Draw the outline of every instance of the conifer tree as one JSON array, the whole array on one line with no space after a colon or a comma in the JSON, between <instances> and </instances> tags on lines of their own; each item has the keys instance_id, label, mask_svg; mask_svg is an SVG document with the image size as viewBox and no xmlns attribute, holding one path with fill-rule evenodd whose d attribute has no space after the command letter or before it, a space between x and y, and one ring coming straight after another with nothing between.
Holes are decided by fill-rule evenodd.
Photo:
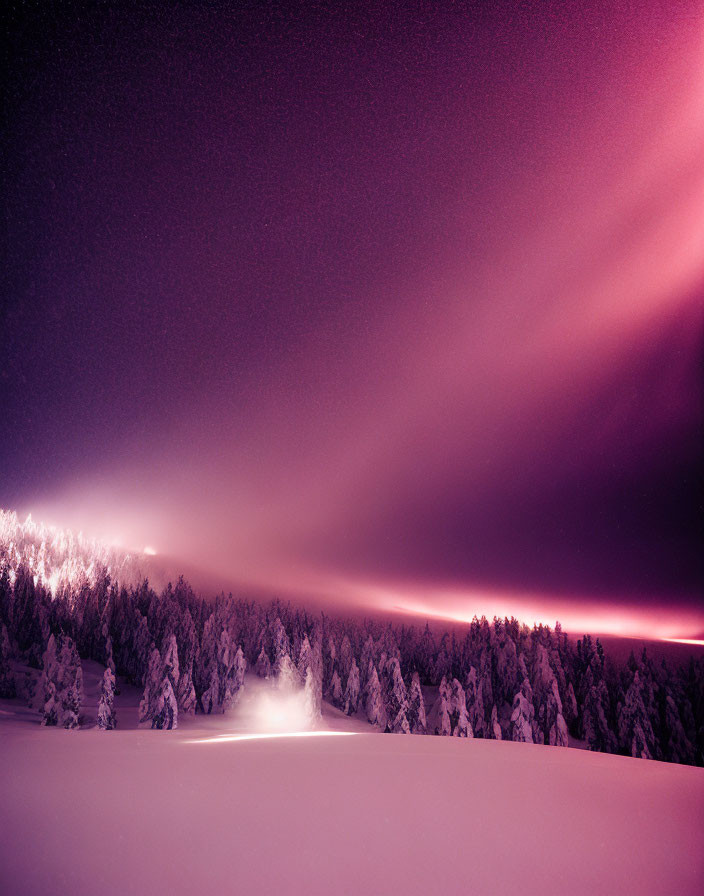
<instances>
[{"instance_id":1,"label":"conifer tree","mask_svg":"<svg viewBox=\"0 0 704 896\"><path fill-rule=\"evenodd\" d=\"M467 714L470 726L475 736L480 737L484 737L485 724L484 717L483 688L482 681L478 679L477 671L474 666L470 666L465 682L465 694L466 698Z\"/></svg>"},{"instance_id":2,"label":"conifer tree","mask_svg":"<svg viewBox=\"0 0 704 896\"><path fill-rule=\"evenodd\" d=\"M337 653L335 643L332 635L328 635L324 643L324 650L323 654L324 662L324 682L327 693L331 687L332 677L337 665L336 661Z\"/></svg>"},{"instance_id":3,"label":"conifer tree","mask_svg":"<svg viewBox=\"0 0 704 896\"><path fill-rule=\"evenodd\" d=\"M386 719L386 732L410 734L410 729L407 718L408 704L408 698L406 688L401 674L399 660L393 655L387 662L384 672L383 700Z\"/></svg>"},{"instance_id":4,"label":"conifer tree","mask_svg":"<svg viewBox=\"0 0 704 896\"><path fill-rule=\"evenodd\" d=\"M299 683L298 672L289 655L285 653L280 656L277 666L277 685L281 690L288 691L294 691L297 687Z\"/></svg>"},{"instance_id":5,"label":"conifer tree","mask_svg":"<svg viewBox=\"0 0 704 896\"><path fill-rule=\"evenodd\" d=\"M374 662L374 655L375 651L373 638L369 634L363 646L360 661L359 667L360 677L360 686L362 690L366 690L368 679L371 672L371 667Z\"/></svg>"},{"instance_id":6,"label":"conifer tree","mask_svg":"<svg viewBox=\"0 0 704 896\"><path fill-rule=\"evenodd\" d=\"M498 715L495 703L492 708L490 725L491 735L495 740L502 740L503 736L501 728L498 719Z\"/></svg>"},{"instance_id":7,"label":"conifer tree","mask_svg":"<svg viewBox=\"0 0 704 896\"><path fill-rule=\"evenodd\" d=\"M44 647L48 640L47 610L47 595L41 584L35 585L31 570L22 563L17 569L13 591L11 628L13 639L26 658L29 665L41 668Z\"/></svg>"},{"instance_id":8,"label":"conifer tree","mask_svg":"<svg viewBox=\"0 0 704 896\"><path fill-rule=\"evenodd\" d=\"M178 727L178 710L177 703L170 678L165 669L163 676L156 698L151 724L152 729L174 729Z\"/></svg>"},{"instance_id":9,"label":"conifer tree","mask_svg":"<svg viewBox=\"0 0 704 896\"><path fill-rule=\"evenodd\" d=\"M312 727L319 718L320 713L317 701L316 689L317 689L314 675L311 666L306 667L306 675L304 683L304 712L309 726Z\"/></svg>"},{"instance_id":10,"label":"conifer tree","mask_svg":"<svg viewBox=\"0 0 704 896\"><path fill-rule=\"evenodd\" d=\"M451 730L453 736L462 737L473 737L473 732L468 719L466 706L465 693L459 681L455 678L452 682L451 689L451 694L449 704L449 711Z\"/></svg>"},{"instance_id":11,"label":"conifer tree","mask_svg":"<svg viewBox=\"0 0 704 896\"><path fill-rule=\"evenodd\" d=\"M533 730L532 725L534 718L534 708L532 702L532 690L528 680L524 679L520 689L514 698L511 719L511 740L520 742L533 743Z\"/></svg>"},{"instance_id":12,"label":"conifer tree","mask_svg":"<svg viewBox=\"0 0 704 896\"><path fill-rule=\"evenodd\" d=\"M242 649L238 646L234 653L231 663L227 666L227 674L224 681L224 686L223 705L224 709L229 709L239 701L244 684L246 668L246 661Z\"/></svg>"},{"instance_id":13,"label":"conifer tree","mask_svg":"<svg viewBox=\"0 0 704 896\"><path fill-rule=\"evenodd\" d=\"M191 715L195 713L197 701L191 670L187 669L182 671L179 677L177 692L177 701L179 709L179 713L186 715Z\"/></svg>"},{"instance_id":14,"label":"conifer tree","mask_svg":"<svg viewBox=\"0 0 704 896\"><path fill-rule=\"evenodd\" d=\"M7 698L12 698L16 696L16 687L14 675L11 664L11 652L8 634L6 626L3 623L0 629L0 697Z\"/></svg>"},{"instance_id":15,"label":"conifer tree","mask_svg":"<svg viewBox=\"0 0 704 896\"><path fill-rule=\"evenodd\" d=\"M534 724L534 742L562 746L568 746L567 727L562 712L562 706L557 679L550 663L548 652L543 644L537 643L536 648L533 669L533 702L536 709L536 718Z\"/></svg>"},{"instance_id":16,"label":"conifer tree","mask_svg":"<svg viewBox=\"0 0 704 896\"><path fill-rule=\"evenodd\" d=\"M344 704L341 681L337 670L334 669L330 685L330 702L336 707L341 708Z\"/></svg>"},{"instance_id":17,"label":"conifer tree","mask_svg":"<svg viewBox=\"0 0 704 896\"><path fill-rule=\"evenodd\" d=\"M381 688L376 667L372 664L368 679L365 696L365 709L368 721L372 724L383 728L386 722L384 713Z\"/></svg>"},{"instance_id":18,"label":"conifer tree","mask_svg":"<svg viewBox=\"0 0 704 896\"><path fill-rule=\"evenodd\" d=\"M172 686L172 690L176 693L180 673L179 668L178 650L175 633L171 633L165 640L164 646L162 651L163 667L163 673L168 676Z\"/></svg>"},{"instance_id":19,"label":"conifer tree","mask_svg":"<svg viewBox=\"0 0 704 896\"><path fill-rule=\"evenodd\" d=\"M209 685L203 693L201 697L201 706L204 714L209 714L217 710L220 690L220 684L217 669L213 668L211 672L211 677Z\"/></svg>"},{"instance_id":20,"label":"conifer tree","mask_svg":"<svg viewBox=\"0 0 704 896\"><path fill-rule=\"evenodd\" d=\"M60 680L59 661L55 636L51 634L45 651L43 655L43 671L39 681L37 697L38 707L42 715L41 725L54 726L58 724L59 712L59 702L57 698L57 684Z\"/></svg>"},{"instance_id":21,"label":"conifer tree","mask_svg":"<svg viewBox=\"0 0 704 896\"><path fill-rule=\"evenodd\" d=\"M163 677L163 661L157 648L152 644L149 656L149 663L145 680L144 691L139 710L139 722L144 723L153 719L161 690Z\"/></svg>"},{"instance_id":22,"label":"conifer tree","mask_svg":"<svg viewBox=\"0 0 704 896\"><path fill-rule=\"evenodd\" d=\"M435 653L435 645L433 637L427 621L425 627L415 651L415 664L419 673L419 677L422 677L424 683L429 684L431 683L434 668L433 657Z\"/></svg>"},{"instance_id":23,"label":"conifer tree","mask_svg":"<svg viewBox=\"0 0 704 896\"><path fill-rule=\"evenodd\" d=\"M116 718L114 706L115 686L115 677L111 669L107 667L103 675L100 701L99 701L97 718L98 728L102 730L113 730L116 726Z\"/></svg>"},{"instance_id":24,"label":"conifer tree","mask_svg":"<svg viewBox=\"0 0 704 896\"><path fill-rule=\"evenodd\" d=\"M594 682L591 666L584 676L582 689L584 694L580 724L580 737L585 740L590 750L613 753L617 750L617 739L610 727L607 717L608 695L606 685L603 679Z\"/></svg>"},{"instance_id":25,"label":"conifer tree","mask_svg":"<svg viewBox=\"0 0 704 896\"><path fill-rule=\"evenodd\" d=\"M643 701L643 687L638 670L636 671L623 703L620 707L618 720L619 736L619 745L621 750L632 757L650 759L654 758L656 747L655 735Z\"/></svg>"},{"instance_id":26,"label":"conifer tree","mask_svg":"<svg viewBox=\"0 0 704 896\"><path fill-rule=\"evenodd\" d=\"M272 629L272 639L274 654L274 666L278 675L280 675L280 668L285 655L290 661L291 657L291 646L288 636L279 616L276 616Z\"/></svg>"},{"instance_id":27,"label":"conifer tree","mask_svg":"<svg viewBox=\"0 0 704 896\"><path fill-rule=\"evenodd\" d=\"M438 696L433 708L431 716L434 726L434 734L441 736L451 736L452 730L450 715L450 697L451 693L445 677L443 675L438 691Z\"/></svg>"},{"instance_id":28,"label":"conifer tree","mask_svg":"<svg viewBox=\"0 0 704 896\"><path fill-rule=\"evenodd\" d=\"M668 733L668 759L674 762L690 764L694 764L695 758L694 746L687 736L682 722L680 713L672 696L667 694L665 702L665 728Z\"/></svg>"},{"instance_id":29,"label":"conifer tree","mask_svg":"<svg viewBox=\"0 0 704 896\"><path fill-rule=\"evenodd\" d=\"M568 725L572 730L575 727L578 719L578 707L573 684L571 680L567 686L565 702L563 700L563 714Z\"/></svg>"},{"instance_id":30,"label":"conifer tree","mask_svg":"<svg viewBox=\"0 0 704 896\"><path fill-rule=\"evenodd\" d=\"M304 635L301 645L299 655L297 666L298 675L302 684L305 684L306 674L307 667L313 667L313 652L307 635Z\"/></svg>"},{"instance_id":31,"label":"conifer tree","mask_svg":"<svg viewBox=\"0 0 704 896\"><path fill-rule=\"evenodd\" d=\"M346 681L354 658L350 641L348 636L346 633L342 639L338 659L338 669L339 669L342 681Z\"/></svg>"},{"instance_id":32,"label":"conifer tree","mask_svg":"<svg viewBox=\"0 0 704 896\"><path fill-rule=\"evenodd\" d=\"M115 663L112 640L108 632L105 638L105 665L112 671L114 679L114 694L119 696L120 692Z\"/></svg>"},{"instance_id":33,"label":"conifer tree","mask_svg":"<svg viewBox=\"0 0 704 896\"><path fill-rule=\"evenodd\" d=\"M523 679L519 678L519 666L516 645L503 626L497 635L498 643L495 650L496 662L496 677L497 687L493 695L501 702L510 702L513 698L520 681L525 679L527 675L523 675Z\"/></svg>"},{"instance_id":34,"label":"conifer tree","mask_svg":"<svg viewBox=\"0 0 704 896\"><path fill-rule=\"evenodd\" d=\"M271 677L271 664L264 648L262 646L255 665L255 673L260 677L267 679Z\"/></svg>"},{"instance_id":35,"label":"conifer tree","mask_svg":"<svg viewBox=\"0 0 704 896\"><path fill-rule=\"evenodd\" d=\"M425 706L418 672L413 672L409 693L407 717L411 733L414 734L427 734L427 724Z\"/></svg>"},{"instance_id":36,"label":"conifer tree","mask_svg":"<svg viewBox=\"0 0 704 896\"><path fill-rule=\"evenodd\" d=\"M195 625L190 611L187 606L182 605L192 598L192 593L188 585L180 578L176 588L176 595L181 604L176 631L178 645L179 667L179 674L178 685L176 690L177 702L180 714L191 715L195 712L197 703L194 678L196 654L197 650Z\"/></svg>"},{"instance_id":37,"label":"conifer tree","mask_svg":"<svg viewBox=\"0 0 704 896\"><path fill-rule=\"evenodd\" d=\"M359 703L361 689L360 684L360 676L358 666L353 658L344 694L343 703L343 709L346 715L350 715L357 712Z\"/></svg>"},{"instance_id":38,"label":"conifer tree","mask_svg":"<svg viewBox=\"0 0 704 896\"><path fill-rule=\"evenodd\" d=\"M66 728L78 728L79 720L82 689L82 672L80 660L72 639L65 635L59 635L58 640L51 634L43 658L43 672L40 679L38 696L43 725L55 725Z\"/></svg>"},{"instance_id":39,"label":"conifer tree","mask_svg":"<svg viewBox=\"0 0 704 896\"><path fill-rule=\"evenodd\" d=\"M82 691L82 671L81 664L75 644L71 638L64 636L61 643L60 660L62 677L61 682L62 686L59 695L61 706L59 714L59 726L66 728L77 728L79 724L79 719Z\"/></svg>"}]
</instances>

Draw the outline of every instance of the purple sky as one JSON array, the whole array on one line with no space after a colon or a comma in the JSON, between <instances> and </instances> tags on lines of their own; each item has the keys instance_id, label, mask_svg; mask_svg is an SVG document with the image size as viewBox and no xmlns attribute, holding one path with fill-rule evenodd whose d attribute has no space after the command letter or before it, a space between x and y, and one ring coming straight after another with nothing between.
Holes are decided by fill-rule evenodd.
<instances>
[{"instance_id":1,"label":"purple sky","mask_svg":"<svg viewBox=\"0 0 704 896\"><path fill-rule=\"evenodd\" d=\"M11 19L3 170L8 246L0 336L0 506L182 558L233 582L463 617L486 611L553 619L634 633L696 634L704 630L701 475L704 246L704 16L699 2L612 3L403 4L325 14L291 4L190 5L190 10L93 9L58 12L41 3Z\"/></svg>"}]
</instances>

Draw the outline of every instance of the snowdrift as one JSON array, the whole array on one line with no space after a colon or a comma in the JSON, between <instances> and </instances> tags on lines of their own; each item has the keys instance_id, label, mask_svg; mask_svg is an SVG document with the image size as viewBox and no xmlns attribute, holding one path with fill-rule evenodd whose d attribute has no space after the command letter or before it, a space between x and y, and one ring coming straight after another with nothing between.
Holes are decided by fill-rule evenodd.
<instances>
[{"instance_id":1,"label":"snowdrift","mask_svg":"<svg viewBox=\"0 0 704 896\"><path fill-rule=\"evenodd\" d=\"M704 773L702 769L560 748L480 740L377 734L360 722L329 714L322 727L344 728L353 736L212 740L234 729L228 717L197 717L176 731L40 729L31 713L14 717L0 707L0 831L0 891L9 894L61 894L322 893L625 894L698 894L704 891Z\"/></svg>"}]
</instances>

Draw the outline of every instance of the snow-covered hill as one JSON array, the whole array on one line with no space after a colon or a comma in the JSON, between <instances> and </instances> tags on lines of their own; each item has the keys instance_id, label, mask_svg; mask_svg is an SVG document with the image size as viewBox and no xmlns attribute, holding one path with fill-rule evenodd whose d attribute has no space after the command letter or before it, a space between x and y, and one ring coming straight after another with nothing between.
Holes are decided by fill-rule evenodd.
<instances>
[{"instance_id":1,"label":"snow-covered hill","mask_svg":"<svg viewBox=\"0 0 704 896\"><path fill-rule=\"evenodd\" d=\"M252 725L247 699L226 716L194 716L172 732L135 729L137 691L124 686L117 703L119 728L115 731L46 729L16 701L0 701L0 831L0 891L10 894L163 894L221 893L392 894L463 893L486 894L698 894L704 891L704 769L568 749L486 740L373 734L369 725L326 707L320 728L347 732L350 736L238 739ZM93 705L100 666L85 664L86 705Z\"/></svg>"}]
</instances>

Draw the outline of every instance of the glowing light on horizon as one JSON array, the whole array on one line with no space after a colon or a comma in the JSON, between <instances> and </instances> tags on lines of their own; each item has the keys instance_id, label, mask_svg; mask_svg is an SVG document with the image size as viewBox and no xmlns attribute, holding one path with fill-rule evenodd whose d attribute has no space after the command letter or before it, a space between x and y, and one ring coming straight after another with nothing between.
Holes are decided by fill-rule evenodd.
<instances>
[{"instance_id":1,"label":"glowing light on horizon","mask_svg":"<svg viewBox=\"0 0 704 896\"><path fill-rule=\"evenodd\" d=\"M373 611L414 616L416 624L432 618L468 625L475 618L513 618L530 627L541 625L553 628L558 621L564 632L579 637L586 634L663 641L678 641L698 646L704 643L696 637L704 631L704 611L680 609L665 615L660 607L636 607L624 600L620 602L615 598L608 600L589 594L566 595L523 591L493 590L487 587L458 588L423 585L410 581L377 583L369 580L343 578L331 572L322 573L299 568L275 579L274 583L278 593L315 602L333 601L340 609L353 607ZM262 582L253 579L249 584L262 586Z\"/></svg>"},{"instance_id":2,"label":"glowing light on horizon","mask_svg":"<svg viewBox=\"0 0 704 896\"><path fill-rule=\"evenodd\" d=\"M143 549L143 553L146 555L150 556L154 556L158 553L157 552L153 547L149 546L145 546Z\"/></svg>"},{"instance_id":3,"label":"glowing light on horizon","mask_svg":"<svg viewBox=\"0 0 704 896\"><path fill-rule=\"evenodd\" d=\"M568 608L554 607L551 613L543 609L531 609L528 604L524 607L507 602L502 611L495 606L490 612L481 611L480 607L466 599L467 603L478 608L464 613L456 610L433 609L426 604L421 606L396 604L390 608L398 612L467 624L475 617L486 616L487 619L513 617L528 626L543 625L553 628L558 620L564 632L578 636L582 634L603 635L672 642L704 647L704 640L676 637L686 627L701 629L701 621L683 618L669 623L661 622L662 613L654 611L650 614L624 608L609 609L597 607L592 611L583 611L576 613Z\"/></svg>"},{"instance_id":4,"label":"glowing light on horizon","mask_svg":"<svg viewBox=\"0 0 704 896\"><path fill-rule=\"evenodd\" d=\"M356 734L358 732L344 731L338 731L320 730L314 731L274 732L243 734L220 735L186 741L186 743L193 744L227 742L259 740L286 738L316 737L333 736L348 736Z\"/></svg>"},{"instance_id":5,"label":"glowing light on horizon","mask_svg":"<svg viewBox=\"0 0 704 896\"><path fill-rule=\"evenodd\" d=\"M699 646L704 647L704 640L695 639L679 638L665 638L661 640L663 640L672 643L677 643L681 644Z\"/></svg>"}]
</instances>

